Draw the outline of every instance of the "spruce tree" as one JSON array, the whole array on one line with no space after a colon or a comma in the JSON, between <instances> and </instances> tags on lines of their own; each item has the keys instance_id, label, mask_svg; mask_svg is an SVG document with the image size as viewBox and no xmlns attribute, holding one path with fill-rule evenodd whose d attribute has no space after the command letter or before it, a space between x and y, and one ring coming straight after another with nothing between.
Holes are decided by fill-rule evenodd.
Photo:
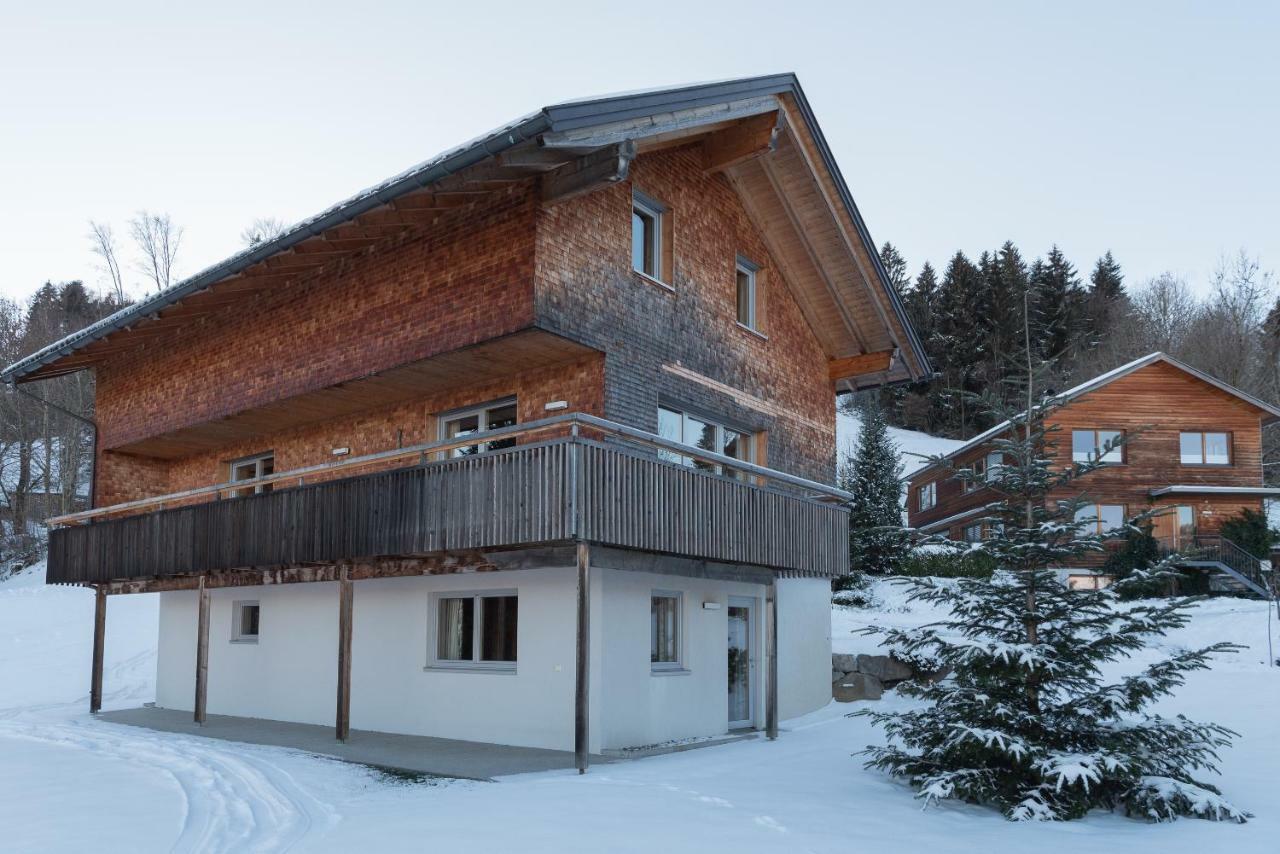
<instances>
[{"instance_id":1,"label":"spruce tree","mask_svg":"<svg viewBox=\"0 0 1280 854\"><path fill-rule=\"evenodd\" d=\"M1055 244L1050 250L1045 260L1035 262L1031 276L1031 284L1034 294L1034 313L1033 328L1041 360L1047 362L1069 358L1075 351L1084 327L1084 312L1085 294L1074 267Z\"/></svg>"},{"instance_id":2,"label":"spruce tree","mask_svg":"<svg viewBox=\"0 0 1280 854\"><path fill-rule=\"evenodd\" d=\"M902 522L901 494L902 490L902 466L899 451L889 434L884 417L874 398L869 397L860 408L861 423L856 451L842 469L839 485L854 496L850 503L849 537L851 564L858 571L884 574L896 572L909 549L909 538Z\"/></svg>"},{"instance_id":3,"label":"spruce tree","mask_svg":"<svg viewBox=\"0 0 1280 854\"><path fill-rule=\"evenodd\" d=\"M952 675L932 683L903 683L904 692L927 701L923 707L901 712L863 712L887 732L889 744L867 748L868 765L909 781L926 803L950 799L991 806L1013 820L1058 820L1082 817L1092 809L1118 810L1135 817L1162 822L1182 815L1243 822L1248 816L1196 775L1216 771L1217 752L1236 734L1219 725L1143 713L1148 704L1180 687L1187 672L1207 668L1211 655L1235 648L1224 643L1178 653L1114 683L1104 682L1099 665L1129 657L1154 637L1188 623L1187 600L1117 604L1122 583L1100 591L1072 591L1060 583L1049 567L1068 565L1103 548L1092 519L1076 518L1085 502L1049 500L1098 467L1097 460L1060 469L1050 463L1055 436L1045 419L1059 403L1048 397L1035 397L1027 380L1026 411L1010 417L1011 429L993 444L1005 462L983 476L999 498L986 521L997 533L981 547L998 565L992 579L904 579L912 588L909 598L948 607L951 616L929 626L884 631L887 646L900 658ZM1151 573L1135 572L1147 580L1166 571L1167 563ZM961 480L977 479L977 472L960 470Z\"/></svg>"},{"instance_id":4,"label":"spruce tree","mask_svg":"<svg viewBox=\"0 0 1280 854\"><path fill-rule=\"evenodd\" d=\"M949 262L939 289L934 335L938 342L939 354L938 364L943 366L945 384L935 392L935 406L949 432L965 437L986 424L975 418L967 393L974 393L982 387L981 369L987 354L987 325L989 314L989 299L980 270L962 252L957 252Z\"/></svg>"},{"instance_id":5,"label":"spruce tree","mask_svg":"<svg viewBox=\"0 0 1280 854\"><path fill-rule=\"evenodd\" d=\"M1098 341L1106 336L1118 320L1123 304L1127 298L1123 283L1123 274L1119 264L1109 250L1097 262L1090 276L1090 285L1087 302L1088 319L1093 341Z\"/></svg>"},{"instance_id":6,"label":"spruce tree","mask_svg":"<svg viewBox=\"0 0 1280 854\"><path fill-rule=\"evenodd\" d=\"M891 243L885 242L880 251L880 256L891 284L900 296L905 295L910 286L910 277L908 272L906 259L902 255Z\"/></svg>"}]
</instances>

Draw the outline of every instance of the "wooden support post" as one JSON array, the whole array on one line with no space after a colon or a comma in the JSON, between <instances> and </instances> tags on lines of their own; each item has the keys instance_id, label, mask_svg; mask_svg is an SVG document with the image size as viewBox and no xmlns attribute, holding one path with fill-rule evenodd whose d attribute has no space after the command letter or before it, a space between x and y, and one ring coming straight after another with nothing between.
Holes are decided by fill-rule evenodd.
<instances>
[{"instance_id":1,"label":"wooden support post","mask_svg":"<svg viewBox=\"0 0 1280 854\"><path fill-rule=\"evenodd\" d=\"M778 681L777 650L777 616L776 583L771 583L766 590L766 692L765 702L766 734L769 740L776 740L778 733L777 689Z\"/></svg>"},{"instance_id":2,"label":"wooden support post","mask_svg":"<svg viewBox=\"0 0 1280 854\"><path fill-rule=\"evenodd\" d=\"M99 713L102 704L103 672L106 616L107 590L104 585L95 585L95 609L90 696L90 713Z\"/></svg>"},{"instance_id":3,"label":"wooden support post","mask_svg":"<svg viewBox=\"0 0 1280 854\"><path fill-rule=\"evenodd\" d=\"M576 555L577 576L576 595L577 614L576 621L575 704L575 763L580 775L585 773L588 766L589 744L589 682L590 648L590 559L588 543L578 543Z\"/></svg>"},{"instance_id":4,"label":"wooden support post","mask_svg":"<svg viewBox=\"0 0 1280 854\"><path fill-rule=\"evenodd\" d=\"M340 570L339 587L339 630L337 694L336 725L336 739L342 743L348 740L350 728L351 666L353 596L353 583L350 579L348 567L344 565Z\"/></svg>"},{"instance_id":5,"label":"wooden support post","mask_svg":"<svg viewBox=\"0 0 1280 854\"><path fill-rule=\"evenodd\" d=\"M208 640L210 597L205 576L201 575L199 579L198 594L198 613L195 684L194 721L198 726L204 726L206 718L208 662Z\"/></svg>"}]
</instances>

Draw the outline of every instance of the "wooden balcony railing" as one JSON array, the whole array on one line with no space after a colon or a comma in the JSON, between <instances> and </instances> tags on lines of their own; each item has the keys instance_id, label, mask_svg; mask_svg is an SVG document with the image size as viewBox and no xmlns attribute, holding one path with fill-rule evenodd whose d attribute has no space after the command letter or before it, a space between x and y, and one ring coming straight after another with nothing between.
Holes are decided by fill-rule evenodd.
<instances>
[{"instance_id":1,"label":"wooden balcony railing","mask_svg":"<svg viewBox=\"0 0 1280 854\"><path fill-rule=\"evenodd\" d=\"M825 574L839 574L847 569L847 493L806 479L674 443L647 433L587 415L571 414L464 437L269 475L255 480L221 484L59 517L51 521L48 582L86 583L199 573L583 541L653 552ZM509 438L517 439L515 447L452 458L449 452ZM223 498L268 483L272 491L236 498Z\"/></svg>"}]
</instances>

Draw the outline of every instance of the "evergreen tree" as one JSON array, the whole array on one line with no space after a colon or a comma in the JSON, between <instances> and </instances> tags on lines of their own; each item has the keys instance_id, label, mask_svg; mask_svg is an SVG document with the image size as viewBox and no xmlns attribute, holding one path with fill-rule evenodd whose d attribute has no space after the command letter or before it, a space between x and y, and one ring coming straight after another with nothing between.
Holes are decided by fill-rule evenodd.
<instances>
[{"instance_id":1,"label":"evergreen tree","mask_svg":"<svg viewBox=\"0 0 1280 854\"><path fill-rule=\"evenodd\" d=\"M868 397L860 409L861 421L856 452L843 468L840 479L840 487L851 493L849 538L851 565L859 571L874 573L894 573L909 550L909 537L902 523L901 495L902 489L902 466L898 448L889 435L888 428L880 408L873 397Z\"/></svg>"},{"instance_id":2,"label":"evergreen tree","mask_svg":"<svg viewBox=\"0 0 1280 854\"><path fill-rule=\"evenodd\" d=\"M1090 278L1090 286L1087 301L1088 324L1093 342L1105 337L1117 321L1120 308L1127 301L1121 268L1109 249L1096 263Z\"/></svg>"},{"instance_id":3,"label":"evergreen tree","mask_svg":"<svg viewBox=\"0 0 1280 854\"><path fill-rule=\"evenodd\" d=\"M1032 270L1031 283L1033 289L1035 317L1033 324L1033 333L1040 346L1039 356L1045 363L1070 357L1075 351L1085 324L1084 309L1085 295L1074 267L1055 244L1044 261L1037 261Z\"/></svg>"},{"instance_id":4,"label":"evergreen tree","mask_svg":"<svg viewBox=\"0 0 1280 854\"><path fill-rule=\"evenodd\" d=\"M910 320L928 351L933 343L934 317L938 292L938 283L935 270L930 263L925 262L915 281L914 287L909 290L904 301ZM931 357L935 354L930 350Z\"/></svg>"},{"instance_id":5,"label":"evergreen tree","mask_svg":"<svg viewBox=\"0 0 1280 854\"><path fill-rule=\"evenodd\" d=\"M985 423L974 419L967 393L976 392L981 386L981 367L987 355L987 319L989 315L989 299L980 270L962 252L957 252L948 265L939 289L934 333L939 349L937 363L943 366L945 385L935 394L935 405L940 414L942 423L952 432L965 437Z\"/></svg>"},{"instance_id":6,"label":"evergreen tree","mask_svg":"<svg viewBox=\"0 0 1280 854\"><path fill-rule=\"evenodd\" d=\"M900 296L905 295L909 288L911 282L905 258L901 254L891 243L886 242L880 250L880 256L891 284Z\"/></svg>"},{"instance_id":7,"label":"evergreen tree","mask_svg":"<svg viewBox=\"0 0 1280 854\"><path fill-rule=\"evenodd\" d=\"M1057 404L1048 396L1037 400L1027 379L1027 410L1011 418L1012 430L994 444L1005 460L988 475L999 498L988 521L1000 532L981 547L998 565L992 579L907 579L913 599L949 607L950 618L924 627L886 630L887 644L897 656L935 670L948 667L953 675L935 683L904 683L906 693L927 701L926 706L903 712L865 712L889 735L889 744L867 748L868 764L910 781L925 802L952 799L992 806L1012 820L1077 819L1093 809L1118 809L1131 816L1162 822L1183 815L1242 822L1248 817L1195 775L1216 770L1217 752L1236 734L1218 725L1143 713L1146 706L1182 685L1186 672L1206 668L1212 654L1235 649L1227 643L1177 653L1113 684L1103 682L1099 665L1131 656L1152 637L1188 623L1187 600L1117 606L1118 585L1099 591L1071 591L1048 568L1071 564L1084 554L1103 549L1092 519L1077 519L1084 502L1048 500L1100 465L1095 461L1064 469L1051 465L1053 437L1045 418ZM1134 572L1147 580L1164 572L1165 563L1154 573ZM961 470L961 480L977 479L977 472Z\"/></svg>"}]
</instances>

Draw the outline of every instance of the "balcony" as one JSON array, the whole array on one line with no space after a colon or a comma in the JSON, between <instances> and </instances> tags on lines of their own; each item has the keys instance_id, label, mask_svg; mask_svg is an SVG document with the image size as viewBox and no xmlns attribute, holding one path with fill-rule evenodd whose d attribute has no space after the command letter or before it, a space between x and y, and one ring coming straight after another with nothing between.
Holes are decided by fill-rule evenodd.
<instances>
[{"instance_id":1,"label":"balcony","mask_svg":"<svg viewBox=\"0 0 1280 854\"><path fill-rule=\"evenodd\" d=\"M476 553L583 542L642 552L818 575L840 574L847 570L847 493L823 484L686 446L590 415L570 414L444 441L116 505L52 519L47 582L86 584L188 576L236 570L264 570ZM452 454L499 440L515 440L514 447L459 456ZM250 487L270 486L272 490L244 497L230 497Z\"/></svg>"}]
</instances>

